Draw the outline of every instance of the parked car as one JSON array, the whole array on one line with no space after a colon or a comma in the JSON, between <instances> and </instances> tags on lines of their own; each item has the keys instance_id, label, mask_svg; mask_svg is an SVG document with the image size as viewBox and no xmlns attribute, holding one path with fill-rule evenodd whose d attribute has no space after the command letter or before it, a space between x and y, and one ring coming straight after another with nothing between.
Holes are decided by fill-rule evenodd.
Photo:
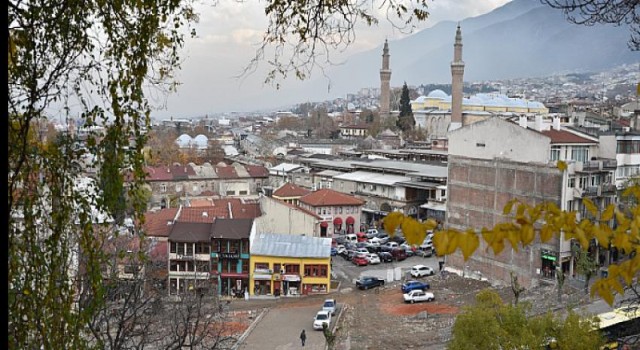
<instances>
[{"instance_id":1,"label":"parked car","mask_svg":"<svg viewBox=\"0 0 640 350\"><path fill-rule=\"evenodd\" d=\"M434 270L430 267L423 265L416 265L412 267L410 272L411 276L415 278L434 275Z\"/></svg>"},{"instance_id":2,"label":"parked car","mask_svg":"<svg viewBox=\"0 0 640 350\"><path fill-rule=\"evenodd\" d=\"M367 239L366 234L367 233L362 232L358 232L357 234L356 232L357 242L366 242Z\"/></svg>"},{"instance_id":3,"label":"parked car","mask_svg":"<svg viewBox=\"0 0 640 350\"><path fill-rule=\"evenodd\" d=\"M394 259L392 255L388 252L379 252L377 254L382 262L389 263L387 262L392 262Z\"/></svg>"},{"instance_id":4,"label":"parked car","mask_svg":"<svg viewBox=\"0 0 640 350\"><path fill-rule=\"evenodd\" d=\"M330 312L331 315L335 315L336 311L337 304L335 299L326 299L324 302L322 309L323 311L327 311Z\"/></svg>"},{"instance_id":5,"label":"parked car","mask_svg":"<svg viewBox=\"0 0 640 350\"><path fill-rule=\"evenodd\" d=\"M369 264L371 265L376 264L380 264L381 262L381 261L378 255L374 253L368 253L366 259L367 259Z\"/></svg>"},{"instance_id":6,"label":"parked car","mask_svg":"<svg viewBox=\"0 0 640 350\"><path fill-rule=\"evenodd\" d=\"M361 255L356 255L352 260L353 263L357 266L367 266L369 263L366 257Z\"/></svg>"},{"instance_id":7,"label":"parked car","mask_svg":"<svg viewBox=\"0 0 640 350\"><path fill-rule=\"evenodd\" d=\"M406 252L402 249L398 248L395 248L391 250L390 253L394 258L397 261L402 261L406 259L407 257L407 256Z\"/></svg>"},{"instance_id":8,"label":"parked car","mask_svg":"<svg viewBox=\"0 0 640 350\"><path fill-rule=\"evenodd\" d=\"M433 249L431 248L423 248L421 247L416 250L415 255L422 257L431 257L433 254Z\"/></svg>"},{"instance_id":9,"label":"parked car","mask_svg":"<svg viewBox=\"0 0 640 350\"><path fill-rule=\"evenodd\" d=\"M344 254L342 253L346 252L346 247L343 245L339 244L336 248L337 252L337 254Z\"/></svg>"},{"instance_id":10,"label":"parked car","mask_svg":"<svg viewBox=\"0 0 640 350\"><path fill-rule=\"evenodd\" d=\"M366 231L366 234L369 239L370 238L374 237L380 232L375 228L371 228Z\"/></svg>"},{"instance_id":11,"label":"parked car","mask_svg":"<svg viewBox=\"0 0 640 350\"><path fill-rule=\"evenodd\" d=\"M415 254L415 250L416 248L412 246L405 243L404 243L400 245L400 248L404 249L408 257L414 256Z\"/></svg>"},{"instance_id":12,"label":"parked car","mask_svg":"<svg viewBox=\"0 0 640 350\"><path fill-rule=\"evenodd\" d=\"M413 290L425 290L430 288L430 284L419 281L414 280L410 280L401 285L401 289L403 293L407 293Z\"/></svg>"},{"instance_id":13,"label":"parked car","mask_svg":"<svg viewBox=\"0 0 640 350\"><path fill-rule=\"evenodd\" d=\"M377 278L375 277L364 276L362 277L356 281L356 287L360 289L364 290L380 286L383 286L385 283L384 279Z\"/></svg>"},{"instance_id":14,"label":"parked car","mask_svg":"<svg viewBox=\"0 0 640 350\"><path fill-rule=\"evenodd\" d=\"M373 238L368 239L368 243L376 247L378 247L382 244L384 243L381 239L377 237L373 237Z\"/></svg>"},{"instance_id":15,"label":"parked car","mask_svg":"<svg viewBox=\"0 0 640 350\"><path fill-rule=\"evenodd\" d=\"M406 239L401 235L396 234L394 237L390 238L390 240L388 241L394 242L398 244L402 244L406 242Z\"/></svg>"},{"instance_id":16,"label":"parked car","mask_svg":"<svg viewBox=\"0 0 640 350\"><path fill-rule=\"evenodd\" d=\"M345 258L346 260L351 261L355 256L357 252L354 250L348 250L346 255Z\"/></svg>"},{"instance_id":17,"label":"parked car","mask_svg":"<svg viewBox=\"0 0 640 350\"><path fill-rule=\"evenodd\" d=\"M433 293L422 291L424 290L413 290L409 292L404 294L403 293L403 298L406 303L425 302L423 301L429 302L434 300L435 298Z\"/></svg>"},{"instance_id":18,"label":"parked car","mask_svg":"<svg viewBox=\"0 0 640 350\"><path fill-rule=\"evenodd\" d=\"M329 248L331 249L330 252L331 256L335 256L339 253L336 252L338 252L337 248L333 247Z\"/></svg>"},{"instance_id":19,"label":"parked car","mask_svg":"<svg viewBox=\"0 0 640 350\"><path fill-rule=\"evenodd\" d=\"M398 248L399 246L399 244L395 242L391 241L390 241L386 243L382 246L385 246L389 248Z\"/></svg>"},{"instance_id":20,"label":"parked car","mask_svg":"<svg viewBox=\"0 0 640 350\"><path fill-rule=\"evenodd\" d=\"M345 240L348 242L352 243L356 243L358 241L357 236L356 234L348 234L345 236Z\"/></svg>"},{"instance_id":21,"label":"parked car","mask_svg":"<svg viewBox=\"0 0 640 350\"><path fill-rule=\"evenodd\" d=\"M367 248L363 247L360 247L356 249L356 252L360 253L369 254L369 250Z\"/></svg>"},{"instance_id":22,"label":"parked car","mask_svg":"<svg viewBox=\"0 0 640 350\"><path fill-rule=\"evenodd\" d=\"M314 330L322 330L323 328L323 324L326 324L328 328L330 326L331 318L331 313L327 311L322 310L317 312L316 316L314 317L313 326Z\"/></svg>"},{"instance_id":23,"label":"parked car","mask_svg":"<svg viewBox=\"0 0 640 350\"><path fill-rule=\"evenodd\" d=\"M387 252L389 253L394 249L386 245L382 245L377 249L381 252Z\"/></svg>"}]
</instances>

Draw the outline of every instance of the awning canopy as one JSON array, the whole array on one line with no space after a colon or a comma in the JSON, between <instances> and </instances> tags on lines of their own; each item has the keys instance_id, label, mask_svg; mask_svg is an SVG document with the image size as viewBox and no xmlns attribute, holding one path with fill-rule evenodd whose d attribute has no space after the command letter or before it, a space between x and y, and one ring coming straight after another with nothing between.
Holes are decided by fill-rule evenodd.
<instances>
[{"instance_id":1,"label":"awning canopy","mask_svg":"<svg viewBox=\"0 0 640 350\"><path fill-rule=\"evenodd\" d=\"M355 219L353 217L349 216L348 218L347 216L346 223L349 224L353 224L355 223Z\"/></svg>"},{"instance_id":2,"label":"awning canopy","mask_svg":"<svg viewBox=\"0 0 640 350\"><path fill-rule=\"evenodd\" d=\"M338 217L336 217L333 221L334 225L341 225L342 223L342 218Z\"/></svg>"},{"instance_id":3,"label":"awning canopy","mask_svg":"<svg viewBox=\"0 0 640 350\"><path fill-rule=\"evenodd\" d=\"M324 221L320 223L320 226L324 228L328 227L328 222Z\"/></svg>"}]
</instances>

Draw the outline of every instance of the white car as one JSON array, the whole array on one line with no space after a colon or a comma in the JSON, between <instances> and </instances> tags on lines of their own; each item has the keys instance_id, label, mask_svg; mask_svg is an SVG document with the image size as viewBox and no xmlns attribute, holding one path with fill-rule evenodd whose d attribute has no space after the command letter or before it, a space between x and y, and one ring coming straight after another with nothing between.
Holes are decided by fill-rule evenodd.
<instances>
[{"instance_id":1,"label":"white car","mask_svg":"<svg viewBox=\"0 0 640 350\"><path fill-rule=\"evenodd\" d=\"M345 246L343 245L339 245L335 248L337 249L337 254L341 254L346 253L347 250Z\"/></svg>"},{"instance_id":2,"label":"white car","mask_svg":"<svg viewBox=\"0 0 640 350\"><path fill-rule=\"evenodd\" d=\"M336 309L337 304L335 299L326 299L324 302L322 310L325 311L330 312L331 315L335 315Z\"/></svg>"},{"instance_id":3,"label":"white car","mask_svg":"<svg viewBox=\"0 0 640 350\"><path fill-rule=\"evenodd\" d=\"M404 302L406 303L425 302L429 302L434 300L435 298L434 294L430 292L426 292L422 290L413 290L405 294L403 294Z\"/></svg>"},{"instance_id":4,"label":"white car","mask_svg":"<svg viewBox=\"0 0 640 350\"><path fill-rule=\"evenodd\" d=\"M426 276L429 276L434 275L435 272L434 272L433 268L423 265L416 265L411 268L410 275L415 278Z\"/></svg>"},{"instance_id":5,"label":"white car","mask_svg":"<svg viewBox=\"0 0 640 350\"><path fill-rule=\"evenodd\" d=\"M363 247L361 248L357 248L356 251L357 253L361 253L368 254L370 253L368 249Z\"/></svg>"},{"instance_id":6,"label":"white car","mask_svg":"<svg viewBox=\"0 0 640 350\"><path fill-rule=\"evenodd\" d=\"M317 312L316 316L314 317L313 326L314 330L322 330L323 328L323 324L326 324L328 328L330 326L331 318L331 312L322 310Z\"/></svg>"},{"instance_id":7,"label":"white car","mask_svg":"<svg viewBox=\"0 0 640 350\"><path fill-rule=\"evenodd\" d=\"M368 229L366 232L366 236L367 238L371 238L375 237L379 233L377 229L373 228L374 229Z\"/></svg>"},{"instance_id":8,"label":"white car","mask_svg":"<svg viewBox=\"0 0 640 350\"><path fill-rule=\"evenodd\" d=\"M383 245L389 248L398 248L399 246L397 242L390 241L386 243Z\"/></svg>"},{"instance_id":9,"label":"white car","mask_svg":"<svg viewBox=\"0 0 640 350\"><path fill-rule=\"evenodd\" d=\"M381 261L378 255L373 253L371 253L367 255L366 258L370 265L376 264L380 264L381 262Z\"/></svg>"},{"instance_id":10,"label":"white car","mask_svg":"<svg viewBox=\"0 0 640 350\"><path fill-rule=\"evenodd\" d=\"M372 246L377 248L378 247L383 243L382 239L375 237L374 238L368 239L368 243Z\"/></svg>"}]
</instances>

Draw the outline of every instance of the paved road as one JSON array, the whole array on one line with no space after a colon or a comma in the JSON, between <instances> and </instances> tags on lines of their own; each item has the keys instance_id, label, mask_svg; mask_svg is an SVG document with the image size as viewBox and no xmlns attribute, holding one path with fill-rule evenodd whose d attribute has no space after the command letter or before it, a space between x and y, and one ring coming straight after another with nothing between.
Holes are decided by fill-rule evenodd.
<instances>
[{"instance_id":1,"label":"paved road","mask_svg":"<svg viewBox=\"0 0 640 350\"><path fill-rule=\"evenodd\" d=\"M281 350L297 349L318 350L324 350L325 341L322 332L313 330L312 324L315 313L321 309L321 302L316 306L300 306L281 308L272 308L268 312L256 326L240 347L243 350L262 350L266 349ZM302 347L299 337L302 329L306 330L307 339L305 347Z\"/></svg>"}]
</instances>

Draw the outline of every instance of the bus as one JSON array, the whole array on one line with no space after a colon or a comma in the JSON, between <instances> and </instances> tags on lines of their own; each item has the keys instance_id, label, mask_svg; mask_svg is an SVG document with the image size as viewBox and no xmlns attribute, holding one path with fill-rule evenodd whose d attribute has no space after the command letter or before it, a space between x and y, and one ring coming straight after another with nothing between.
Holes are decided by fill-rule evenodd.
<instances>
[{"instance_id":1,"label":"bus","mask_svg":"<svg viewBox=\"0 0 640 350\"><path fill-rule=\"evenodd\" d=\"M599 322L599 329L606 340L606 344L600 349L607 350L614 350L631 348L624 345L631 343L636 345L640 345L640 304L631 304L613 310L613 311L602 313L597 315Z\"/></svg>"}]
</instances>

